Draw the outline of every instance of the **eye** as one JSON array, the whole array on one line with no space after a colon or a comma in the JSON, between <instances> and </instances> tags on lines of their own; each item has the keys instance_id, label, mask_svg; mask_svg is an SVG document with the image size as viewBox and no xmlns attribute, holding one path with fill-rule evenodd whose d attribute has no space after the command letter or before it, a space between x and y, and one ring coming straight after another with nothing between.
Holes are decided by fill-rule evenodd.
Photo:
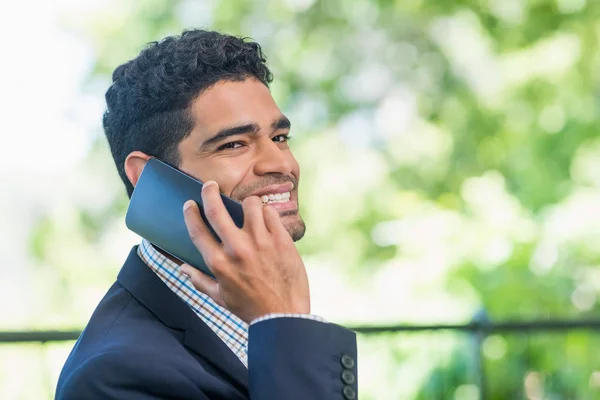
<instances>
[{"instance_id":1,"label":"eye","mask_svg":"<svg viewBox=\"0 0 600 400\"><path fill-rule=\"evenodd\" d=\"M279 136L275 136L272 140L275 142L288 142L293 138L289 135L277 135Z\"/></svg>"},{"instance_id":2,"label":"eye","mask_svg":"<svg viewBox=\"0 0 600 400\"><path fill-rule=\"evenodd\" d=\"M239 148L243 146L243 143L241 142L229 142L218 147L217 150L218 151L233 149L235 149Z\"/></svg>"}]
</instances>

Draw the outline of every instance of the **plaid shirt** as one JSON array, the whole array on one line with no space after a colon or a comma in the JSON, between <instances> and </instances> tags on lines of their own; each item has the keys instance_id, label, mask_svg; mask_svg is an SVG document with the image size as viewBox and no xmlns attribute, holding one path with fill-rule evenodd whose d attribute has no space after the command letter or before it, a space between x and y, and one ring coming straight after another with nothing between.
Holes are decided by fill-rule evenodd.
<instances>
[{"instance_id":1,"label":"plaid shirt","mask_svg":"<svg viewBox=\"0 0 600 400\"><path fill-rule=\"evenodd\" d=\"M189 306L202 319L242 362L247 368L248 364L247 355L248 347L248 324L224 308L215 303L209 296L195 289L189 277L181 272L178 264L172 261L156 250L149 241L143 239L138 249L138 255L159 277L163 282ZM270 314L253 320L252 324L272 318L283 317L307 318L325 323L325 320L318 316L303 314Z\"/></svg>"}]
</instances>

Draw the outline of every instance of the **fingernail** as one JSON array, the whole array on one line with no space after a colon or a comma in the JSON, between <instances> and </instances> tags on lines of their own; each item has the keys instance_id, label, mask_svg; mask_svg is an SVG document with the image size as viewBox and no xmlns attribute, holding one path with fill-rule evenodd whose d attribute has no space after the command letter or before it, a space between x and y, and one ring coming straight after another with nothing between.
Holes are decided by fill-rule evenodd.
<instances>
[{"instance_id":1,"label":"fingernail","mask_svg":"<svg viewBox=\"0 0 600 400\"><path fill-rule=\"evenodd\" d=\"M214 181L211 180L204 183L203 186L202 190L204 191L205 190L209 187L213 186L214 185L218 187L218 184Z\"/></svg>"},{"instance_id":2,"label":"fingernail","mask_svg":"<svg viewBox=\"0 0 600 400\"><path fill-rule=\"evenodd\" d=\"M193 200L189 200L185 202L183 206L183 210L185 211L189 209L194 203L194 201Z\"/></svg>"}]
</instances>

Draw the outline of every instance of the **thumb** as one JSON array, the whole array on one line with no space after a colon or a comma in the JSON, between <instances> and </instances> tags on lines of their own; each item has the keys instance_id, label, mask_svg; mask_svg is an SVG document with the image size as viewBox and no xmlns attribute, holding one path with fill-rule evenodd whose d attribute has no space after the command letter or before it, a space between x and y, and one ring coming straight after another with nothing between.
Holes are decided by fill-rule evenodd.
<instances>
[{"instance_id":1,"label":"thumb","mask_svg":"<svg viewBox=\"0 0 600 400\"><path fill-rule=\"evenodd\" d=\"M226 307L220 292L218 283L210 277L193 267L188 264L183 263L180 268L183 273L189 277L194 287L199 291L207 295L213 299L217 304L223 307Z\"/></svg>"}]
</instances>

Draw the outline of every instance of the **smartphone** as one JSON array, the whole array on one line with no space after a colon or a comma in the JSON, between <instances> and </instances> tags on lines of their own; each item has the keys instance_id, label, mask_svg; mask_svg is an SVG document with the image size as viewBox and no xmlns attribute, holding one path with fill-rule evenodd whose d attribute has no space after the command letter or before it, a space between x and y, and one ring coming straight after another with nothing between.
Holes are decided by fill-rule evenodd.
<instances>
[{"instance_id":1,"label":"smartphone","mask_svg":"<svg viewBox=\"0 0 600 400\"><path fill-rule=\"evenodd\" d=\"M155 158L151 158L146 164L135 187L127 210L125 222L127 227L132 231L146 239L156 247L184 262L200 270L214 279L202 256L189 237L183 214L183 205L188 200L194 200L199 206L201 216L215 238L220 243L220 239L207 220L203 210L201 194L203 183L171 166ZM224 205L236 225L241 228L244 220L242 207L240 203L222 194L221 195Z\"/></svg>"}]
</instances>

